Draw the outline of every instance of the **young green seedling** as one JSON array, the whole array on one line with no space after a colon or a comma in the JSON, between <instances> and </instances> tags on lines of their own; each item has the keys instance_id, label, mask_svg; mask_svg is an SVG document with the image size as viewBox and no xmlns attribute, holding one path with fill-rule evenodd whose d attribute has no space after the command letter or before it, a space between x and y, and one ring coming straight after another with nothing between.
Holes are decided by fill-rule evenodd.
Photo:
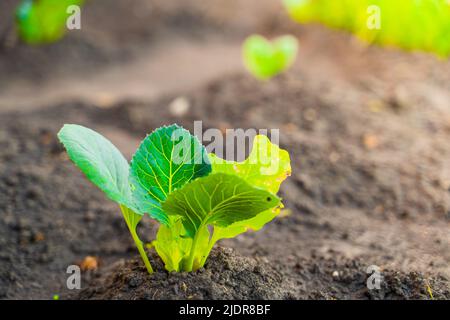
<instances>
[{"instance_id":1,"label":"young green seedling","mask_svg":"<svg viewBox=\"0 0 450 320\"><path fill-rule=\"evenodd\" d=\"M66 148L70 158L85 174L89 180L99 187L109 198L119 204L128 227L149 273L154 272L135 229L145 213L160 223L160 227L153 245L168 271L193 271L203 266L214 244L222 238L230 238L250 229L258 230L278 214L281 206L280 199L275 195L281 183L290 173L290 162L288 153L274 145L264 136L255 137L253 150L247 160L239 163L222 160L213 154L208 154L196 137L177 125L159 128L145 138L134 155L130 167L122 155L110 141L92 130L76 125L65 125L57 135Z\"/></svg>"},{"instance_id":2,"label":"young green seedling","mask_svg":"<svg viewBox=\"0 0 450 320\"><path fill-rule=\"evenodd\" d=\"M294 62L296 58L298 50L298 42L295 37L288 35L277 38L271 42L259 35L253 35L246 39L243 46L243 59L246 67L257 79L268 79L281 73L288 69Z\"/></svg>"}]
</instances>

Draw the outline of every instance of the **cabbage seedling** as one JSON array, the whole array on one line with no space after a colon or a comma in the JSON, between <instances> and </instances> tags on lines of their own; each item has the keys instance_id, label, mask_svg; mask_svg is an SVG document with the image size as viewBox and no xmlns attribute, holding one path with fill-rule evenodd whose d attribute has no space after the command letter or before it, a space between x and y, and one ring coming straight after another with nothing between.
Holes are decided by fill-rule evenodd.
<instances>
[{"instance_id":1,"label":"cabbage seedling","mask_svg":"<svg viewBox=\"0 0 450 320\"><path fill-rule=\"evenodd\" d=\"M265 80L281 73L288 69L294 62L296 58L298 50L298 42L295 37L288 35L277 38L271 42L262 36L254 35L246 39L243 45L243 57L244 63L249 72L259 79Z\"/></svg>"},{"instance_id":2,"label":"cabbage seedling","mask_svg":"<svg viewBox=\"0 0 450 320\"><path fill-rule=\"evenodd\" d=\"M193 271L203 266L212 248L217 241L224 238L231 238L250 229L257 230L276 217L282 206L279 198L276 194L283 181L291 172L289 154L272 143L264 136L256 136L250 156L243 162L225 161L213 154L208 154L199 141L186 130L176 125L159 128L145 138L134 155L130 165L114 145L104 137L92 130L78 125L65 125L57 135L64 145L71 160L85 173L86 177L98 187L112 200L118 203L134 241L149 273L153 271L143 246L136 232L136 227L146 213L161 224L153 245L168 271Z\"/></svg>"}]
</instances>

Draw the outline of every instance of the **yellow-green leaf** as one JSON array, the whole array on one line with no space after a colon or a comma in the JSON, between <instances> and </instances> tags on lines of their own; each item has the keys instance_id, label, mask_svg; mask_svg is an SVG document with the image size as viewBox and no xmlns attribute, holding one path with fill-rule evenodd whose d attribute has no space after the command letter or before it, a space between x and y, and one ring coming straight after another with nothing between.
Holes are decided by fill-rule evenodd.
<instances>
[{"instance_id":1,"label":"yellow-green leaf","mask_svg":"<svg viewBox=\"0 0 450 320\"><path fill-rule=\"evenodd\" d=\"M162 205L164 212L172 216L181 216L186 231L186 235L192 238L196 237L198 230L206 226L211 225L219 227L226 227L238 221L246 220L253 217L263 211L277 207L281 200L275 195L265 190L253 187L244 180L235 175L216 173L205 177L199 178L185 185L183 188L176 190L170 194Z\"/></svg>"},{"instance_id":2,"label":"yellow-green leaf","mask_svg":"<svg viewBox=\"0 0 450 320\"><path fill-rule=\"evenodd\" d=\"M280 148L269 140L267 136L263 135L259 135L255 137L252 150L248 158L242 162L227 161L220 158L213 154L209 154L211 164L213 173L221 173L234 174L243 179L251 185L261 188L276 194L279 190L281 184L291 173L290 157L288 152ZM250 229L255 230L259 230L267 223L274 219L279 213L281 206L274 210L265 210L254 217L250 219L234 223L225 228L215 227L212 240L216 241L225 238L231 238Z\"/></svg>"}]
</instances>

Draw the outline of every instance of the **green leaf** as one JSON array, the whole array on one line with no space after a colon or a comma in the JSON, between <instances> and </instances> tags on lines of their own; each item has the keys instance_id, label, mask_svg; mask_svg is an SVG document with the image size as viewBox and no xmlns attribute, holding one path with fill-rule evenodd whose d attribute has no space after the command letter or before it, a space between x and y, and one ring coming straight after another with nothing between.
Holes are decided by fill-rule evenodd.
<instances>
[{"instance_id":1,"label":"green leaf","mask_svg":"<svg viewBox=\"0 0 450 320\"><path fill-rule=\"evenodd\" d=\"M131 193L128 179L129 167L128 162L121 153L111 142L101 135L90 129L79 125L69 124L65 124L58 134L58 138L65 147L70 158L86 176L89 180L102 190L110 199L129 208L135 210L131 200Z\"/></svg>"},{"instance_id":2,"label":"green leaf","mask_svg":"<svg viewBox=\"0 0 450 320\"><path fill-rule=\"evenodd\" d=\"M23 0L18 7L16 11L17 23L19 34L23 41L30 44L38 44L54 42L59 39L65 34L66 28L66 22L69 16L66 9L71 5L76 5L81 6L84 2L84 0Z\"/></svg>"},{"instance_id":3,"label":"green leaf","mask_svg":"<svg viewBox=\"0 0 450 320\"><path fill-rule=\"evenodd\" d=\"M259 35L253 35L246 39L243 46L243 55L244 63L247 68L256 78L263 79L268 79L284 71L292 65L297 55L298 49L298 42L296 38L289 35L280 37L271 42Z\"/></svg>"},{"instance_id":4,"label":"green leaf","mask_svg":"<svg viewBox=\"0 0 450 320\"><path fill-rule=\"evenodd\" d=\"M205 226L210 225L221 227L226 227L235 222L248 219L263 211L278 206L281 200L278 197L270 192L253 187L243 180L235 175L217 173L196 180L188 184L181 189L175 191L168 196L162 207L167 214L182 217L182 221L186 231L186 235L192 238L196 236L198 230Z\"/></svg>"},{"instance_id":5,"label":"green leaf","mask_svg":"<svg viewBox=\"0 0 450 320\"><path fill-rule=\"evenodd\" d=\"M161 203L175 190L182 187L188 182L193 179L204 176L210 173L211 169L205 148L200 143L197 138L193 136L186 130L176 125L172 125L167 127L161 127L146 137L142 142L131 162L130 175L130 180L134 189L132 193L135 202L141 212L145 212L162 223L168 225L172 223L167 215L161 208Z\"/></svg>"},{"instance_id":6,"label":"green leaf","mask_svg":"<svg viewBox=\"0 0 450 320\"><path fill-rule=\"evenodd\" d=\"M79 125L69 124L65 124L58 134L58 137L65 147L70 158L88 178L92 182L97 186L112 200L120 204L120 208L126 223L146 267L149 273L154 273L142 243L137 234L136 229L143 216L136 208L132 200L130 184L128 179L129 169L128 163L118 149L108 140L96 132L92 130Z\"/></svg>"},{"instance_id":7,"label":"green leaf","mask_svg":"<svg viewBox=\"0 0 450 320\"><path fill-rule=\"evenodd\" d=\"M281 184L291 173L290 157L288 152L271 143L267 136L263 135L259 135L254 138L252 150L248 158L242 162L227 161L220 158L213 154L209 154L211 164L213 173L221 173L234 174L245 180L249 184L266 190L276 194L279 190ZM212 243L224 238L232 238L239 234L251 229L256 231L261 229L267 223L274 219L279 213L281 206L275 210L267 210L260 213L251 219L237 222L225 228L215 228Z\"/></svg>"},{"instance_id":8,"label":"green leaf","mask_svg":"<svg viewBox=\"0 0 450 320\"><path fill-rule=\"evenodd\" d=\"M221 173L234 174L242 178L248 183L252 185L269 191L273 193L278 193L281 184L291 173L290 157L287 151L279 148L276 144L271 143L270 139L264 135L258 135L254 138L252 150L247 159L241 162L227 161L213 154L209 154L209 157L213 173Z\"/></svg>"}]
</instances>

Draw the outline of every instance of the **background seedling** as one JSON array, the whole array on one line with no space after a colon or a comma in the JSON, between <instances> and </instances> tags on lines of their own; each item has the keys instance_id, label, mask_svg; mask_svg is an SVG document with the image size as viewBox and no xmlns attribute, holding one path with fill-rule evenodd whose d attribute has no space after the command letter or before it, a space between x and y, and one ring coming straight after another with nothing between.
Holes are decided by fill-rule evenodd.
<instances>
[{"instance_id":1,"label":"background seedling","mask_svg":"<svg viewBox=\"0 0 450 320\"><path fill-rule=\"evenodd\" d=\"M291 17L297 22L304 23L319 22L333 28L343 29L352 32L365 41L382 45L395 46L408 50L421 50L433 52L442 56L448 56L450 52L450 3L446 0L398 0L394 1L387 0L283 0L285 6ZM367 26L371 14L379 14L379 28L374 28ZM377 12L371 10L370 8L375 8Z\"/></svg>"},{"instance_id":2,"label":"background seedling","mask_svg":"<svg viewBox=\"0 0 450 320\"><path fill-rule=\"evenodd\" d=\"M76 5L80 6L84 4L85 0L23 0L18 7L16 11L17 23L20 38L25 42L31 44L41 44L54 42L62 38L66 31L66 22L69 15L67 12L67 8L71 5Z\"/></svg>"},{"instance_id":3,"label":"background seedling","mask_svg":"<svg viewBox=\"0 0 450 320\"><path fill-rule=\"evenodd\" d=\"M258 35L253 35L246 39L243 45L243 59L246 67L257 79L268 79L285 71L294 63L298 50L298 42L296 38L288 35L277 38L272 41L270 41L263 37Z\"/></svg>"}]
</instances>

